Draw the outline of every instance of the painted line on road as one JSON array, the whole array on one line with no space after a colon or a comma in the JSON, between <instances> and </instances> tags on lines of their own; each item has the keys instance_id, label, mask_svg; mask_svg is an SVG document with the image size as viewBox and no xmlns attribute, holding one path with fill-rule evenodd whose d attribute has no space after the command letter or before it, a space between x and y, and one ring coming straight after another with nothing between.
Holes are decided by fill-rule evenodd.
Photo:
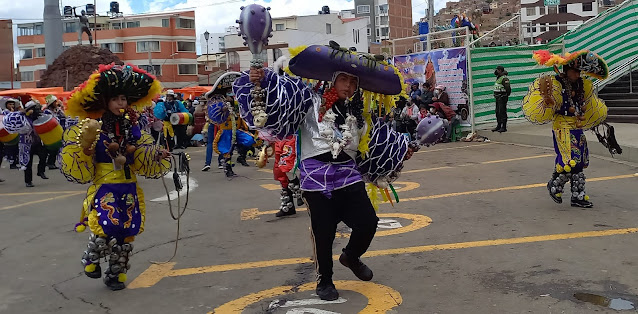
<instances>
[{"instance_id":1,"label":"painted line on road","mask_svg":"<svg viewBox=\"0 0 638 314\"><path fill-rule=\"evenodd\" d=\"M371 257L386 256L396 254L409 254L445 250L453 250L471 248L542 242L572 239L600 237L638 233L638 228L626 228L622 229L617 229L590 231L571 233L542 235L512 238L495 239L443 244L428 245L389 249L368 251L363 257ZM179 269L173 269L176 264L174 262L163 264L153 264L133 281L128 287L129 289L144 288L151 287L159 282L162 278L231 271L262 268L279 266L305 264L314 262L308 257L293 258L261 261L218 265ZM332 259L337 260L340 255L334 255Z\"/></svg>"},{"instance_id":2,"label":"painted line on road","mask_svg":"<svg viewBox=\"0 0 638 314\"><path fill-rule=\"evenodd\" d=\"M12 196L31 195L36 195L55 194L59 194L78 193L83 193L86 191L82 191L77 190L73 191L58 191L38 192L30 192L10 193L0 193L0 196Z\"/></svg>"},{"instance_id":3,"label":"painted line on road","mask_svg":"<svg viewBox=\"0 0 638 314\"><path fill-rule=\"evenodd\" d=\"M69 197L86 193L85 191L81 191L79 192L68 193L66 194L48 198L34 201L27 202L10 206L0 207L0 210L4 210L16 208L29 205L36 204L40 203Z\"/></svg>"},{"instance_id":4,"label":"painted line on road","mask_svg":"<svg viewBox=\"0 0 638 314\"><path fill-rule=\"evenodd\" d=\"M399 202L406 202L453 197L459 196L480 194L504 191L510 191L544 187L546 187L547 183L538 183L536 184L522 185L497 188L476 190L432 195L408 198L401 198ZM250 220L259 219L259 216L276 214L278 210L259 211L258 208L243 209L240 214L240 220ZM638 173L634 174L591 178L587 178L587 182L605 181L638 177ZM303 211L307 209L302 207L295 210L299 211ZM380 202L383 203L390 203L388 202Z\"/></svg>"},{"instance_id":5,"label":"painted line on road","mask_svg":"<svg viewBox=\"0 0 638 314\"><path fill-rule=\"evenodd\" d=\"M178 195L181 197L186 195L188 193L192 193L198 186L198 182L190 175L188 179L189 185L189 190L186 189L186 183L184 183L184 187L178 193L176 190L172 190L169 194L171 200L177 199ZM160 197L149 200L155 202L168 201L168 197L165 195ZM172 171L168 173L163 177L171 183L173 182L173 173ZM179 175L182 182L185 182L187 179L187 175Z\"/></svg>"},{"instance_id":6,"label":"painted line on road","mask_svg":"<svg viewBox=\"0 0 638 314\"><path fill-rule=\"evenodd\" d=\"M400 305L403 301L400 293L392 288L372 282L350 281L335 281L334 283L336 288L341 291L354 291L364 296L367 300L366 307L357 313L361 314L385 313ZM312 291L316 289L316 282L310 282L297 287L291 286L284 286L276 287L251 294L245 296L222 305L207 314L222 313L242 313L248 306L271 298L294 293ZM335 313L326 311L322 313ZM316 314L322 312L312 312ZM307 313L305 311L300 313Z\"/></svg>"},{"instance_id":7,"label":"painted line on road","mask_svg":"<svg viewBox=\"0 0 638 314\"><path fill-rule=\"evenodd\" d=\"M424 153L436 152L441 151L452 150L468 148L483 146L492 145L496 143L491 142L489 143L478 144L472 145L460 146L456 147L452 147L437 149L427 150L429 149L422 149L417 152L415 152L415 154Z\"/></svg>"},{"instance_id":8,"label":"painted line on road","mask_svg":"<svg viewBox=\"0 0 638 314\"><path fill-rule=\"evenodd\" d=\"M446 166L430 168L401 171L401 174L417 173L433 171L445 169L451 169L461 167L473 166L480 165L500 163L516 161L535 159L556 156L552 154L544 154L540 155L529 156L514 158L498 160L486 161L477 163L473 163L463 164L452 166Z\"/></svg>"}]
</instances>

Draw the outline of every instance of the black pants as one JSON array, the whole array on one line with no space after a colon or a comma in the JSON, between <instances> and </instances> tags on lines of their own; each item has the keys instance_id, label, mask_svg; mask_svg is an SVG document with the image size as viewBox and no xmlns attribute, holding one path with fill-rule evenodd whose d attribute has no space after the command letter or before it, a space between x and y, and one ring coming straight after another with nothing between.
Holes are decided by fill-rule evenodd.
<instances>
[{"instance_id":1,"label":"black pants","mask_svg":"<svg viewBox=\"0 0 638 314\"><path fill-rule=\"evenodd\" d=\"M366 252L376 232L378 220L374 209L367 195L364 183L360 182L332 192L332 197L329 199L320 192L303 192L303 197L308 207L311 219L312 235L315 253L315 265L319 278L332 278L333 266L332 247L338 223L342 221L353 230L349 242L343 250L350 258L358 258Z\"/></svg>"},{"instance_id":2,"label":"black pants","mask_svg":"<svg viewBox=\"0 0 638 314\"><path fill-rule=\"evenodd\" d=\"M168 136L168 137L164 139L168 144L169 149L172 150L176 146L180 147L181 146L186 147L190 146L188 137L186 133L187 125L173 125L173 128L175 137ZM165 144L161 142L161 146ZM162 132L162 137L164 137Z\"/></svg>"},{"instance_id":3,"label":"black pants","mask_svg":"<svg viewBox=\"0 0 638 314\"><path fill-rule=\"evenodd\" d=\"M503 93L495 93L496 106L495 110L496 114L497 122L499 125L507 123L507 106L508 98L507 94Z\"/></svg>"},{"instance_id":4,"label":"black pants","mask_svg":"<svg viewBox=\"0 0 638 314\"><path fill-rule=\"evenodd\" d=\"M55 166L56 161L58 153L60 152L56 151L47 151L47 165L50 166Z\"/></svg>"},{"instance_id":5,"label":"black pants","mask_svg":"<svg viewBox=\"0 0 638 314\"><path fill-rule=\"evenodd\" d=\"M30 154L30 158L28 164L26 165L26 169L24 173L25 183L31 183L33 178L32 167L34 156L38 156L39 160L37 168L37 174L43 174L45 171L48 152L45 148L41 143L33 143L31 149Z\"/></svg>"}]
</instances>

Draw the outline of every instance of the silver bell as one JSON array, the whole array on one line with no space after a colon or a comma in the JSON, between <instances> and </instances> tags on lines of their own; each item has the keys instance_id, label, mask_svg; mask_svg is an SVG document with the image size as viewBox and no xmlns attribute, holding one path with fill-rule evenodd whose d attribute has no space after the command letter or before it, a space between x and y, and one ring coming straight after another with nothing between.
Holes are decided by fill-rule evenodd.
<instances>
[{"instance_id":1,"label":"silver bell","mask_svg":"<svg viewBox=\"0 0 638 314\"><path fill-rule=\"evenodd\" d=\"M579 193L577 192L573 192L572 195L574 198L578 197Z\"/></svg>"},{"instance_id":2,"label":"silver bell","mask_svg":"<svg viewBox=\"0 0 638 314\"><path fill-rule=\"evenodd\" d=\"M98 260L100 256L95 252L90 252L88 256L90 260Z\"/></svg>"},{"instance_id":3,"label":"silver bell","mask_svg":"<svg viewBox=\"0 0 638 314\"><path fill-rule=\"evenodd\" d=\"M125 263L127 262L127 258L125 257L120 257L118 260L119 263Z\"/></svg>"},{"instance_id":4,"label":"silver bell","mask_svg":"<svg viewBox=\"0 0 638 314\"><path fill-rule=\"evenodd\" d=\"M89 242L87 245L88 250L91 251L95 251L97 247L96 243L92 242Z\"/></svg>"},{"instance_id":5,"label":"silver bell","mask_svg":"<svg viewBox=\"0 0 638 314\"><path fill-rule=\"evenodd\" d=\"M556 190L557 192L556 188L557 187L551 187L551 193L556 194Z\"/></svg>"},{"instance_id":6,"label":"silver bell","mask_svg":"<svg viewBox=\"0 0 638 314\"><path fill-rule=\"evenodd\" d=\"M106 243L107 243L105 238L99 237L95 240L95 242L98 246L102 245L106 245Z\"/></svg>"},{"instance_id":7,"label":"silver bell","mask_svg":"<svg viewBox=\"0 0 638 314\"><path fill-rule=\"evenodd\" d=\"M110 267L112 273L119 273L120 269L121 271L121 266L117 264L115 264Z\"/></svg>"},{"instance_id":8,"label":"silver bell","mask_svg":"<svg viewBox=\"0 0 638 314\"><path fill-rule=\"evenodd\" d=\"M109 247L112 247L117 244L117 239L114 238L110 240L109 243Z\"/></svg>"},{"instance_id":9,"label":"silver bell","mask_svg":"<svg viewBox=\"0 0 638 314\"><path fill-rule=\"evenodd\" d=\"M114 262L118 260L119 259L119 255L116 253L112 253L109 258L110 258L110 261Z\"/></svg>"}]
</instances>

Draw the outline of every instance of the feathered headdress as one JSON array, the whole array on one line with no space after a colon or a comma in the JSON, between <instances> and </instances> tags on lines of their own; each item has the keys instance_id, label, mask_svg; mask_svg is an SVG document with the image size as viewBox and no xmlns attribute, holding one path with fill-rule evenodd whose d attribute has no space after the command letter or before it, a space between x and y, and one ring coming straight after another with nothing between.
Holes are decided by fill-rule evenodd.
<instances>
[{"instance_id":1,"label":"feathered headdress","mask_svg":"<svg viewBox=\"0 0 638 314\"><path fill-rule=\"evenodd\" d=\"M534 51L533 57L537 62L538 64L546 66L553 66L558 73L558 66L567 66L579 70L589 76L602 80L607 78L609 73L608 68L603 58L588 50L583 50L573 53L566 52L563 56L555 54L545 50Z\"/></svg>"},{"instance_id":2,"label":"feathered headdress","mask_svg":"<svg viewBox=\"0 0 638 314\"><path fill-rule=\"evenodd\" d=\"M89 79L75 89L67 103L66 113L73 117L77 116L81 118L98 118L106 111L108 102L110 98L120 95L125 95L131 108L137 111L142 111L162 89L160 83L156 78L145 71L129 64L123 66L113 64L107 65L100 65L97 71L92 74Z\"/></svg>"}]
</instances>

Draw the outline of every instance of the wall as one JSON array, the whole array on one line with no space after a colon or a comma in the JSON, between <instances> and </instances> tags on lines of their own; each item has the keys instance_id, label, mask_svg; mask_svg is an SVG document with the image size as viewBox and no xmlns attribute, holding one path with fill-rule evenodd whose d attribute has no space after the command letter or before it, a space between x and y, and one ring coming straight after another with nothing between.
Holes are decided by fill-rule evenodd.
<instances>
[{"instance_id":1,"label":"wall","mask_svg":"<svg viewBox=\"0 0 638 314\"><path fill-rule=\"evenodd\" d=\"M12 65L14 61L13 43L12 26L12 20L0 20L0 40L3 44L0 47L0 82L10 82L12 77L11 73Z\"/></svg>"}]
</instances>

